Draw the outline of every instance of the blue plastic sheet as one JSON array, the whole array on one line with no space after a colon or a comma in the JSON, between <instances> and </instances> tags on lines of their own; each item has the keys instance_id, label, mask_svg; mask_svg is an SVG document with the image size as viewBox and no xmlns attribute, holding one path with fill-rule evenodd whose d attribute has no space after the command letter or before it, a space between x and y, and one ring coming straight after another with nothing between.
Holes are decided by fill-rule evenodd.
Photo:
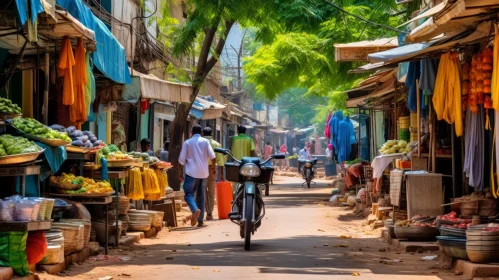
<instances>
[{"instance_id":1,"label":"blue plastic sheet","mask_svg":"<svg viewBox=\"0 0 499 280\"><path fill-rule=\"evenodd\" d=\"M74 17L78 20L85 26L95 32L96 48L96 52L93 53L93 61L95 66L106 76L116 82L124 84L129 84L132 82L125 54L125 50L104 23L92 13L90 9L84 4L82 0L57 0L57 4L64 8Z\"/></svg>"},{"instance_id":2,"label":"blue plastic sheet","mask_svg":"<svg viewBox=\"0 0 499 280\"><path fill-rule=\"evenodd\" d=\"M338 162L342 162L348 160L349 160L352 149L351 145L356 142L355 133L354 127L352 122L350 120L348 116L339 122L338 137Z\"/></svg>"},{"instance_id":3,"label":"blue plastic sheet","mask_svg":"<svg viewBox=\"0 0 499 280\"><path fill-rule=\"evenodd\" d=\"M29 6L32 8L29 12L31 18L31 22L33 25L36 20L38 14L44 11L41 0L21 0L16 0L17 10L18 8L19 18L21 23L23 26L26 22L28 18L28 1L29 1Z\"/></svg>"}]
</instances>

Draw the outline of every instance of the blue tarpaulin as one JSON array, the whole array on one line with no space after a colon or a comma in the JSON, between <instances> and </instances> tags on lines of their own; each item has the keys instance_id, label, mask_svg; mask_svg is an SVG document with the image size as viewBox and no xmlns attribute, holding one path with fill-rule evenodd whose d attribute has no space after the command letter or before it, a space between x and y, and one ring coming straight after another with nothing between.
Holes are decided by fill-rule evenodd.
<instances>
[{"instance_id":1,"label":"blue tarpaulin","mask_svg":"<svg viewBox=\"0 0 499 280\"><path fill-rule=\"evenodd\" d=\"M368 60L372 63L388 61L389 60L418 52L431 46L431 44L417 43L416 44L412 44L403 46L388 50L380 52L374 53L368 55Z\"/></svg>"},{"instance_id":2,"label":"blue tarpaulin","mask_svg":"<svg viewBox=\"0 0 499 280\"><path fill-rule=\"evenodd\" d=\"M29 7L31 7L31 10L29 11L32 25L35 22L38 14L44 11L44 9L42 5L41 0L20 0L16 0L16 3L18 11L21 24L24 25L26 22L28 18L28 1L29 1Z\"/></svg>"},{"instance_id":3,"label":"blue tarpaulin","mask_svg":"<svg viewBox=\"0 0 499 280\"><path fill-rule=\"evenodd\" d=\"M90 9L84 4L82 0L57 0L57 4L64 8L74 17L78 20L85 26L95 32L96 48L96 52L93 53L93 61L95 66L106 76L116 82L124 84L130 84L132 80L128 67L125 54L125 50L104 23L92 13Z\"/></svg>"}]
</instances>

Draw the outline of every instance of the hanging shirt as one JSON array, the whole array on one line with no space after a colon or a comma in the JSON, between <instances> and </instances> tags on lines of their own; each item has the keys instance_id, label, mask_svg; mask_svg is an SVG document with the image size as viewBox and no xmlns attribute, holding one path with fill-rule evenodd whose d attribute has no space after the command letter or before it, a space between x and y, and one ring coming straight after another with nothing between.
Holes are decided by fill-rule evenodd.
<instances>
[{"instance_id":1,"label":"hanging shirt","mask_svg":"<svg viewBox=\"0 0 499 280\"><path fill-rule=\"evenodd\" d=\"M250 157L251 155L251 151L255 151L255 145L252 138L251 138L245 134L242 133L232 138L232 147L231 151L233 156L238 160L240 160L244 157Z\"/></svg>"},{"instance_id":2,"label":"hanging shirt","mask_svg":"<svg viewBox=\"0 0 499 280\"><path fill-rule=\"evenodd\" d=\"M69 38L65 37L63 41L59 55L58 70L58 77L64 77L63 86L63 105L72 105L74 102L74 97L73 74L73 67L75 64L75 59L73 53L71 44Z\"/></svg>"},{"instance_id":3,"label":"hanging shirt","mask_svg":"<svg viewBox=\"0 0 499 280\"><path fill-rule=\"evenodd\" d=\"M414 62L410 62L408 72L406 78L405 84L408 89L408 93L407 106L411 112L416 112L417 110L417 89L418 85L415 81L420 78L420 61L412 61Z\"/></svg>"},{"instance_id":4,"label":"hanging shirt","mask_svg":"<svg viewBox=\"0 0 499 280\"><path fill-rule=\"evenodd\" d=\"M485 122L483 105L478 105L478 113L474 114L470 110L468 106L466 115L465 156L463 170L469 179L469 185L475 188L476 191L483 191L484 167L484 128L484 122Z\"/></svg>"},{"instance_id":5,"label":"hanging shirt","mask_svg":"<svg viewBox=\"0 0 499 280\"><path fill-rule=\"evenodd\" d=\"M86 90L86 86L88 82L87 75L87 71L86 50L82 41L81 38L78 38L75 56L75 64L73 73L74 97L74 101L72 105L70 105L70 119L71 123L79 129L81 129L81 126L87 119L86 97L85 96Z\"/></svg>"},{"instance_id":6,"label":"hanging shirt","mask_svg":"<svg viewBox=\"0 0 499 280\"><path fill-rule=\"evenodd\" d=\"M419 87L428 95L432 95L434 91L435 86L436 78L438 71L439 59L428 58L421 60L421 68L419 82Z\"/></svg>"},{"instance_id":7,"label":"hanging shirt","mask_svg":"<svg viewBox=\"0 0 499 280\"><path fill-rule=\"evenodd\" d=\"M461 101L461 85L459 65L459 60L455 52L449 52L442 55L440 60L433 97L432 99L437 117L438 120L445 120L447 123L451 124L455 123L455 128L456 136L462 136L463 132L462 110Z\"/></svg>"}]
</instances>

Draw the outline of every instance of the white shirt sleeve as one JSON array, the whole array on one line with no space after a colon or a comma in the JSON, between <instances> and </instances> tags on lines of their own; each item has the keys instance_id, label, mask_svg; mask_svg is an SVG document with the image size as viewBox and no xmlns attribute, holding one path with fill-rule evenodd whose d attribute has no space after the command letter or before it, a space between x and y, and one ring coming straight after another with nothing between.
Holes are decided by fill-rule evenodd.
<instances>
[{"instance_id":1,"label":"white shirt sleeve","mask_svg":"<svg viewBox=\"0 0 499 280\"><path fill-rule=\"evenodd\" d=\"M209 158L210 159L212 160L216 158L215 152L213 150L210 143L208 141L207 143L207 154Z\"/></svg>"},{"instance_id":2,"label":"white shirt sleeve","mask_svg":"<svg viewBox=\"0 0 499 280\"><path fill-rule=\"evenodd\" d=\"M187 141L186 140L183 144L181 152L178 160L181 165L185 165L187 156L188 149L187 145Z\"/></svg>"}]
</instances>

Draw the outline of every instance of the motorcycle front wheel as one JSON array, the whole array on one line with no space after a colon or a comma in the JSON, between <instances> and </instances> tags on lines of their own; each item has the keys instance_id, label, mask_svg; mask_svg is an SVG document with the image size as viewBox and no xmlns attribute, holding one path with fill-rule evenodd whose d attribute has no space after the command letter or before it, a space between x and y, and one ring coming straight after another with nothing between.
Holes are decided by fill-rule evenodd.
<instances>
[{"instance_id":1,"label":"motorcycle front wheel","mask_svg":"<svg viewBox=\"0 0 499 280\"><path fill-rule=\"evenodd\" d=\"M244 236L244 248L247 252L248 251L250 250L251 242L252 229L253 227L252 223L253 207L254 207L253 203L254 199L253 200L253 195L249 194L246 197L245 219L244 230L245 235Z\"/></svg>"}]
</instances>

